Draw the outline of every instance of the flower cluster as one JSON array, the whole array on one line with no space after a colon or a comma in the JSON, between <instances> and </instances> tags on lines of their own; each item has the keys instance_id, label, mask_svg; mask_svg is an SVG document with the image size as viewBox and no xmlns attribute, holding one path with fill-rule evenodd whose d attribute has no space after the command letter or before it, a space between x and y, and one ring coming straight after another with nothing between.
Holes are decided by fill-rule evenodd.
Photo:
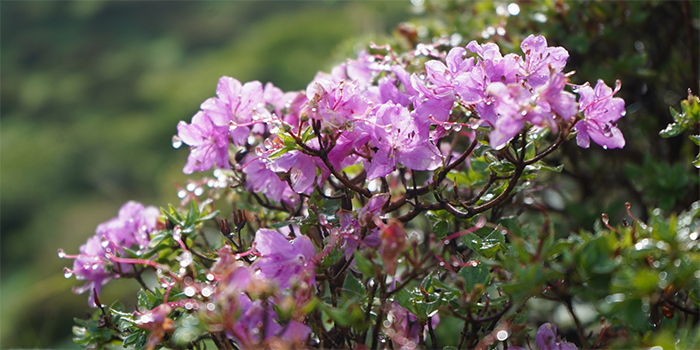
<instances>
[{"instance_id":1,"label":"flower cluster","mask_svg":"<svg viewBox=\"0 0 700 350\"><path fill-rule=\"evenodd\" d=\"M229 144L245 149L260 142L254 153L239 160L235 167L247 175L246 190L260 192L275 201L294 205L299 194L309 194L335 170L362 163L368 180L387 176L401 165L407 169L419 171L433 171L444 165L447 155L439 149L441 139L452 129L484 127L490 130L487 141L494 150L502 149L526 128L546 128L557 133L563 125L568 133L574 123L578 145L589 147L589 137L606 148L618 148L624 146L624 138L614 123L624 114L624 100L612 97L619 89L619 81L614 92L600 80L593 90L587 83L572 89L581 97L577 103L575 94L567 91L568 75L563 72L569 54L564 48L548 46L545 37L531 35L521 43L524 56L512 54L502 55L497 44L471 42L465 47L453 47L444 57L438 53L425 63L424 71L409 73L401 58L391 54L375 56L362 52L358 58L335 67L330 74L319 73L304 91L285 93L268 83L264 88L257 80L243 84L230 77L221 77L217 89L217 97L206 100L190 123L180 122L177 135L191 150L184 172L207 170L214 166L229 169ZM317 138L304 138L304 132L315 126L328 137L329 144L320 144ZM458 120L463 116L469 117L467 124Z\"/></svg>"},{"instance_id":2,"label":"flower cluster","mask_svg":"<svg viewBox=\"0 0 700 350\"><path fill-rule=\"evenodd\" d=\"M64 274L68 277L74 275L79 280L87 280L82 287L74 288L74 292L79 294L89 290L89 303L92 307L96 306L95 295L99 294L101 287L113 278L117 278L124 274L129 274L133 265L126 263L114 263L110 257L123 254L124 248L135 249L144 249L148 246L150 233L156 229L157 221L160 211L153 206L145 207L139 203L131 201L124 204L119 211L118 216L97 226L96 234L88 239L86 243L79 248L80 255L67 255L59 249L59 257L75 259L73 269L64 268Z\"/></svg>"},{"instance_id":3,"label":"flower cluster","mask_svg":"<svg viewBox=\"0 0 700 350\"><path fill-rule=\"evenodd\" d=\"M490 278L490 265L500 284L513 277L488 259L494 258L506 243L501 223L488 226L482 213L506 206L527 183L519 182L524 174L530 179L545 165L541 160L576 133L579 146L589 147L589 139L607 148L622 147L625 141L614 123L624 114L624 102L605 83L577 85L567 92L569 74L563 72L569 54L564 48L548 46L544 37L528 36L520 45L524 55L502 54L496 44L471 42L464 48L437 42L398 56L390 47L377 47L333 68L330 73L318 73L304 91L286 92L272 85L221 77L214 96L204 101L190 123L179 122L174 144L183 143L191 147L184 173L214 169L215 180L206 178L192 182L177 194L183 200L178 207L159 210L130 201L121 208L119 216L101 225L76 256L74 268L65 272L87 282L75 292L91 290L91 306L101 286L114 277L138 277L146 268L154 268L158 284L150 287L139 278L144 290L134 314L118 313L127 320L119 326L124 345L152 349L166 341L168 346L191 347L208 337L220 348L392 348L413 349L437 344L434 332L444 311L472 326L467 340L466 327L460 343L476 347L481 325L495 324L514 304L514 298ZM555 326L538 330L537 343L541 350L573 347L557 338ZM234 207L233 224L219 217L223 198ZM537 262L543 248L522 249L523 259ZM413 219L423 214L435 227L423 233ZM211 233L217 229L222 235L213 240ZM202 201L204 183L210 188ZM510 237L520 244L522 237Z\"/></svg>"}]
</instances>

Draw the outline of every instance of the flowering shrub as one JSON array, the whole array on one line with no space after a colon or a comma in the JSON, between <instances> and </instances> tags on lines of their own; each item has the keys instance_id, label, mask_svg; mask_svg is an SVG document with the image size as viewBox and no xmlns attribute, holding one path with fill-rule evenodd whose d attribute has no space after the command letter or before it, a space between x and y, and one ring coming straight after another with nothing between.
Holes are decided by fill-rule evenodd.
<instances>
[{"instance_id":1,"label":"flowering shrub","mask_svg":"<svg viewBox=\"0 0 700 350\"><path fill-rule=\"evenodd\" d=\"M74 268L65 272L87 282L75 292L89 292L89 305L101 308L90 321L79 320L75 331L77 343L94 347L115 343L149 349L160 347L192 348L211 341L217 348L442 348L495 348L500 342L515 348L530 343L530 331L543 321L533 316L539 300L551 300L565 308L572 332L562 338L553 323L542 324L534 337L537 349L565 349L638 345L678 338L677 346L697 344L698 300L699 295L698 206L679 216L666 219L654 210L647 224L628 213L632 222L615 229L604 216L604 228L563 237L550 226L546 210L542 210L543 225L535 227L518 219L518 207L539 205L530 196L543 171L561 171L563 165L546 163L545 159L570 139L587 149L592 141L606 149L623 147L626 141L615 123L625 115L625 102L614 94L621 88L618 80L611 89L605 82L574 84L565 70L568 53L563 47L549 47L544 37L531 35L520 44L523 55L502 54L497 44L471 42L465 47L453 47L447 39L400 52L389 46L374 46L326 73L319 73L304 91L284 92L273 85L221 77L214 97L206 100L190 122L179 122L173 146L188 145L190 152L184 173L213 170L213 175L195 179L177 193L182 203L160 211L129 201L116 218L101 225L77 255L58 255L75 259ZM118 302L107 308L99 302L99 288L113 278L135 278L142 284L136 311L129 312ZM580 306L593 307L598 319L580 319ZM439 329L455 325L462 332L444 335ZM154 270L155 280L148 284L141 275Z\"/></svg>"}]
</instances>

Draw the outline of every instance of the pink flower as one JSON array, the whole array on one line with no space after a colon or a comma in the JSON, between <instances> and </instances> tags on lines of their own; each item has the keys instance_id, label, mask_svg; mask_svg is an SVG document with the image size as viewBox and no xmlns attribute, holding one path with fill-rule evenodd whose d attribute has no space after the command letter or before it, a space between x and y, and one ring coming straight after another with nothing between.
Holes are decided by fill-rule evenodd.
<instances>
[{"instance_id":1,"label":"pink flower","mask_svg":"<svg viewBox=\"0 0 700 350\"><path fill-rule=\"evenodd\" d=\"M605 148L622 148L625 144L625 140L621 132L615 124L617 120L625 115L625 104L623 99L611 97L620 90L620 82L616 81L615 91L605 84L602 80L598 80L594 90L589 84L578 87L578 93L580 96L579 105L579 109L584 115L584 119L578 121L574 126L574 130L578 131L577 138L577 143L580 147L587 148L590 146L590 139Z\"/></svg>"},{"instance_id":2,"label":"pink flower","mask_svg":"<svg viewBox=\"0 0 700 350\"><path fill-rule=\"evenodd\" d=\"M399 162L406 167L413 170L434 170L442 165L442 156L438 149L429 139L429 125L418 124L405 107L390 102L379 107L376 113L376 126L372 126L373 130L371 135L373 146L377 148L376 152L372 157L372 161L366 162L367 176L368 180L386 176L394 170Z\"/></svg>"},{"instance_id":3,"label":"pink flower","mask_svg":"<svg viewBox=\"0 0 700 350\"><path fill-rule=\"evenodd\" d=\"M523 70L523 77L526 78L530 86L537 87L547 83L550 76L550 71L558 72L562 71L568 59L569 55L567 50L561 47L548 47L546 39L542 36L529 35L521 44L521 49L525 55L525 60Z\"/></svg>"},{"instance_id":4,"label":"pink flower","mask_svg":"<svg viewBox=\"0 0 700 350\"><path fill-rule=\"evenodd\" d=\"M183 170L184 174L190 174L195 171L203 171L208 170L215 165L221 168L229 168L228 141L228 126L218 126L214 124L207 113L200 111L193 116L192 121L189 125L182 121L178 124L178 136L184 143L190 146L190 153L188 161Z\"/></svg>"},{"instance_id":5,"label":"pink flower","mask_svg":"<svg viewBox=\"0 0 700 350\"><path fill-rule=\"evenodd\" d=\"M224 76L219 81L217 88L217 98L210 98L203 102L200 108L208 114L215 125L229 128L230 123L239 124L245 124L250 123L253 119L253 115L262 101L263 95L263 88L261 83L257 81L248 82L243 85L237 80L233 78ZM245 126L234 126L229 130L234 144L238 146L245 144L250 133L249 127Z\"/></svg>"},{"instance_id":6,"label":"pink flower","mask_svg":"<svg viewBox=\"0 0 700 350\"><path fill-rule=\"evenodd\" d=\"M361 93L360 88L356 81L341 80L337 82L328 78L321 78L310 83L307 89L307 97L309 100L303 112L311 118L322 121L322 127L329 130L346 129L355 118L363 116L367 112L370 107L370 103Z\"/></svg>"},{"instance_id":7,"label":"pink flower","mask_svg":"<svg viewBox=\"0 0 700 350\"><path fill-rule=\"evenodd\" d=\"M314 246L310 239L306 236L298 236L291 241L279 232L267 229L261 229L257 231L253 244L256 250L261 254L261 258L254 263L252 267L261 278L274 282L282 289L291 287L294 280L299 280L308 277L308 284L312 286L315 282L314 265L312 259L316 253ZM305 271L309 276L301 276Z\"/></svg>"},{"instance_id":8,"label":"pink flower","mask_svg":"<svg viewBox=\"0 0 700 350\"><path fill-rule=\"evenodd\" d=\"M75 258L73 269L64 269L67 278L74 274L77 280L86 280L85 285L72 289L77 294L82 294L85 290L89 292L88 302L91 307L96 307L95 294L99 294L101 287L113 278L118 277L119 271L130 272L132 265L124 263L119 264L113 263L107 258L107 254L123 254L123 248L129 248L142 249L147 247L150 240L150 233L156 230L157 221L160 211L153 206L145 207L139 202L129 201L123 205L119 211L119 215L97 226L96 234L88 239L79 249L80 255L68 256L59 249L59 257Z\"/></svg>"}]
</instances>

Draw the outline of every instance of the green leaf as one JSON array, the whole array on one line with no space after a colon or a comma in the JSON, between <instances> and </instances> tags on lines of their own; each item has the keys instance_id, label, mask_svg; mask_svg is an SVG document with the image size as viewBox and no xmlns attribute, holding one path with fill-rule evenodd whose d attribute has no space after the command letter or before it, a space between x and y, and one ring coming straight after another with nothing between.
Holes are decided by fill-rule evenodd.
<instances>
[{"instance_id":1,"label":"green leaf","mask_svg":"<svg viewBox=\"0 0 700 350\"><path fill-rule=\"evenodd\" d=\"M215 210L214 212L201 216L197 219L195 223L198 223L207 221L219 215L220 211L219 210Z\"/></svg>"},{"instance_id":2,"label":"green leaf","mask_svg":"<svg viewBox=\"0 0 700 350\"><path fill-rule=\"evenodd\" d=\"M355 251L354 254L357 269L365 276L372 277L376 276L376 266L367 258L359 251Z\"/></svg>"},{"instance_id":3,"label":"green leaf","mask_svg":"<svg viewBox=\"0 0 700 350\"><path fill-rule=\"evenodd\" d=\"M351 273L347 273L342 289L349 292L353 293L361 298L367 295L367 292L365 287L360 280L359 280Z\"/></svg>"},{"instance_id":4,"label":"green leaf","mask_svg":"<svg viewBox=\"0 0 700 350\"><path fill-rule=\"evenodd\" d=\"M124 338L123 342L123 346L126 347L127 347L136 343L141 335L143 333L139 332L136 332L138 333L133 333Z\"/></svg>"},{"instance_id":5,"label":"green leaf","mask_svg":"<svg viewBox=\"0 0 700 350\"><path fill-rule=\"evenodd\" d=\"M543 162L540 161L530 165L526 166L525 171L529 172L532 171L547 171L560 173L563 169L565 165L561 164L557 166L552 166L548 165Z\"/></svg>"},{"instance_id":6,"label":"green leaf","mask_svg":"<svg viewBox=\"0 0 700 350\"><path fill-rule=\"evenodd\" d=\"M489 268L482 264L480 264L476 266L467 266L460 269L458 275L464 279L469 291L473 289L476 285L480 284L486 287L490 278L490 273Z\"/></svg>"},{"instance_id":7,"label":"green leaf","mask_svg":"<svg viewBox=\"0 0 700 350\"><path fill-rule=\"evenodd\" d=\"M497 161L493 162L489 165L489 170L493 171L500 175L508 175L512 174L515 169L515 166L511 163L505 160L501 161Z\"/></svg>"},{"instance_id":8,"label":"green leaf","mask_svg":"<svg viewBox=\"0 0 700 350\"><path fill-rule=\"evenodd\" d=\"M137 294L137 305L139 309L144 308L150 311L153 307L149 300L147 293L143 290L139 290Z\"/></svg>"},{"instance_id":9,"label":"green leaf","mask_svg":"<svg viewBox=\"0 0 700 350\"><path fill-rule=\"evenodd\" d=\"M182 218L175 208L170 205L169 204L169 209L167 212L165 209L161 208L161 212L167 217L169 221L175 225L180 225L180 226L184 225L184 222Z\"/></svg>"},{"instance_id":10,"label":"green leaf","mask_svg":"<svg viewBox=\"0 0 700 350\"><path fill-rule=\"evenodd\" d=\"M659 132L659 135L662 137L667 138L676 136L680 134L684 131L683 125L678 123L671 123L664 129ZM672 107L671 111L675 112Z\"/></svg>"},{"instance_id":11,"label":"green leaf","mask_svg":"<svg viewBox=\"0 0 700 350\"><path fill-rule=\"evenodd\" d=\"M421 285L422 288L429 293L433 293L433 281L434 277L432 272L429 274L422 280Z\"/></svg>"},{"instance_id":12,"label":"green leaf","mask_svg":"<svg viewBox=\"0 0 700 350\"><path fill-rule=\"evenodd\" d=\"M695 145L700 146L700 135L690 135L689 138L693 141Z\"/></svg>"}]
</instances>

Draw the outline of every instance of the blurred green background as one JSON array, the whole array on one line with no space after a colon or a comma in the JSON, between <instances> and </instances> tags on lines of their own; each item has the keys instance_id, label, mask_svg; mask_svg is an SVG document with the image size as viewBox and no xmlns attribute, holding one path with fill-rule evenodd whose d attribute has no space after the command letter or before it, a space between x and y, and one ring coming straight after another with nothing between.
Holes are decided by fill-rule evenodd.
<instances>
[{"instance_id":1,"label":"blurred green background","mask_svg":"<svg viewBox=\"0 0 700 350\"><path fill-rule=\"evenodd\" d=\"M472 39L497 41L504 52L519 52L518 43L530 33L546 35L550 45L563 46L571 53L566 70L577 70L571 81L578 84L602 78L611 87L620 78L623 87L618 95L627 101L627 116L619 122L628 144L623 150L604 150L596 145L585 151L571 142L549 158L552 163L565 164L565 173L538 178L538 191L530 194L547 207L560 235L593 227L603 211L609 213L614 224L624 218L624 201L633 202L633 211L644 218L647 207L659 207L668 212L682 210L698 199L698 172L689 164L698 150L684 137L661 139L657 133L672 121L667 106L677 106L689 87L698 94L698 41L700 2L692 1L556 1L413 0L348 2L308 1L125 2L107 1L22 1L0 3L0 117L0 202L2 213L0 224L0 348L76 348L71 339L72 317L86 317L87 295L73 295L70 289L78 282L64 279L61 270L73 262L57 258L58 247L74 254L100 223L116 216L120 205L131 199L156 207L178 202L172 182L186 183L181 171L188 155L185 147L175 151L169 143L179 120L189 120L205 99L214 95L218 78L225 74L243 81L270 81L285 90L303 89L316 72L352 56L357 44L374 40L408 48L412 30L421 42L445 34L463 46ZM118 299L131 306L137 282L116 280L106 285L100 297L105 305ZM400 22L409 20L414 24L402 26L403 37L396 29Z\"/></svg>"},{"instance_id":2,"label":"blurred green background","mask_svg":"<svg viewBox=\"0 0 700 350\"><path fill-rule=\"evenodd\" d=\"M0 347L77 348L71 341L72 317L86 317L87 295L74 295L70 288L79 282L62 278L62 267L72 265L72 260L60 260L55 253L59 247L74 255L95 229L96 225L115 216L120 206L130 198L148 205L163 206L179 202L172 182L185 183L182 171L188 153L184 147L175 151L170 144L179 119L188 121L206 98L214 96L218 78L226 74L244 82L251 80L269 81L285 90L302 90L319 70L325 70L352 51L350 38L365 37L368 41L377 33L389 33L407 14L409 2L286 2L219 1L215 2L18 1L0 3L2 92L1 121L1 242ZM106 304L133 295L138 286L129 280L108 283L101 297Z\"/></svg>"}]
</instances>

